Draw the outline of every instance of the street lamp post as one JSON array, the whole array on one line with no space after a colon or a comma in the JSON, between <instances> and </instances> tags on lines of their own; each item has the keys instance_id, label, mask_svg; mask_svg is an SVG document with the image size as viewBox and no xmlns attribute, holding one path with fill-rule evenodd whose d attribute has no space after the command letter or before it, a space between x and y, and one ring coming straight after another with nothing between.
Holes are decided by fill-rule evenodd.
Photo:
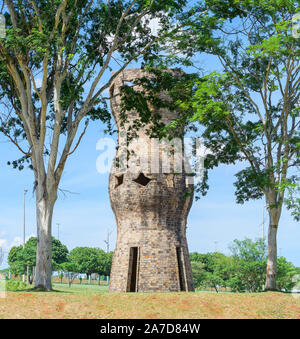
<instances>
[{"instance_id":1,"label":"street lamp post","mask_svg":"<svg viewBox=\"0 0 300 339\"><path fill-rule=\"evenodd\" d=\"M107 230L107 239L105 240L104 241L107 247L107 253L109 253L110 236L112 233L112 231ZM107 285L109 285L109 276L107 276Z\"/></svg>"},{"instance_id":2,"label":"street lamp post","mask_svg":"<svg viewBox=\"0 0 300 339\"><path fill-rule=\"evenodd\" d=\"M109 251L110 237L110 236L112 233L112 231L107 230L107 239L105 240L104 241L107 247L107 254Z\"/></svg>"},{"instance_id":3,"label":"street lamp post","mask_svg":"<svg viewBox=\"0 0 300 339\"><path fill-rule=\"evenodd\" d=\"M58 238L57 238L59 241L59 231L60 223L56 223L57 227L58 234L57 232L58 235Z\"/></svg>"},{"instance_id":4,"label":"street lamp post","mask_svg":"<svg viewBox=\"0 0 300 339\"><path fill-rule=\"evenodd\" d=\"M263 219L262 217L262 233L263 247L263 259L264 257L264 212L265 206L263 206L262 213L263 211L262 215Z\"/></svg>"},{"instance_id":5,"label":"street lamp post","mask_svg":"<svg viewBox=\"0 0 300 339\"><path fill-rule=\"evenodd\" d=\"M23 200L23 250L25 247L25 199L26 193L29 191L26 189L24 189Z\"/></svg>"},{"instance_id":6,"label":"street lamp post","mask_svg":"<svg viewBox=\"0 0 300 339\"><path fill-rule=\"evenodd\" d=\"M23 198L23 249L25 249L25 199L26 193L29 191L26 189L24 189ZM23 274L23 282L25 282L25 274Z\"/></svg>"}]
</instances>

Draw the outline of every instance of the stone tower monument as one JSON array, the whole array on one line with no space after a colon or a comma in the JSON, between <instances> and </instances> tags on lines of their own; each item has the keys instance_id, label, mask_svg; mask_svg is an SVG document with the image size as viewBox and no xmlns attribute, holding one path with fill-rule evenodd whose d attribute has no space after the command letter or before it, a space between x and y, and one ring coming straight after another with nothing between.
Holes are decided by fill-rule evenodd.
<instances>
[{"instance_id":1,"label":"stone tower monument","mask_svg":"<svg viewBox=\"0 0 300 339\"><path fill-rule=\"evenodd\" d=\"M114 253L109 290L111 292L142 292L175 291L194 291L190 261L186 237L186 220L193 200L192 190L192 186L188 182L184 169L179 173L174 174L174 161L171 161L171 170L164 172L161 159L159 165L159 171L153 171L154 159L161 158L163 152L153 141L146 132L145 126L137 130L137 138L135 143L129 144L129 151L134 151L134 157L139 158L133 170L131 165L121 170L119 165L114 165L111 170L109 182L109 190L111 205L115 215L117 226L117 241ZM127 112L129 118L124 125L120 121L120 87L138 78L145 77L145 73L140 69L129 69L119 74L110 87L111 107L118 129L118 137L119 147L116 155L117 159L121 158L121 144L122 134L139 115L133 111ZM176 117L174 112L170 112L164 108L159 110L163 122L167 123ZM143 167L140 160L144 160Z\"/></svg>"}]
</instances>

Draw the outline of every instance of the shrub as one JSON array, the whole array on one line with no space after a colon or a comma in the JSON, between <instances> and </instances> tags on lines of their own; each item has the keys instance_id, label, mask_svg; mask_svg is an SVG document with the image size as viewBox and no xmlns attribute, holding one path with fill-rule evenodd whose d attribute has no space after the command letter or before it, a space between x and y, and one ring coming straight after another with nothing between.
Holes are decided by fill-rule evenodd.
<instances>
[{"instance_id":1,"label":"shrub","mask_svg":"<svg viewBox=\"0 0 300 339\"><path fill-rule=\"evenodd\" d=\"M9 291L18 291L23 290L27 288L27 284L25 282L17 280L10 280L6 282L6 290Z\"/></svg>"}]
</instances>

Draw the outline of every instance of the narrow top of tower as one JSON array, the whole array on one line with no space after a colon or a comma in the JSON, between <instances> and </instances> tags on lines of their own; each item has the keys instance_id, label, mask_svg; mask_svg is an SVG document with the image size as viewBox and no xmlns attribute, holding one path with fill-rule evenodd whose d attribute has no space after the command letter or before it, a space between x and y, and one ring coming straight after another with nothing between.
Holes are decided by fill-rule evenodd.
<instances>
[{"instance_id":1,"label":"narrow top of tower","mask_svg":"<svg viewBox=\"0 0 300 339\"><path fill-rule=\"evenodd\" d=\"M127 121L121 124L121 88L126 85L132 87L136 92L147 91L141 84L135 84L134 82L138 79L155 79L155 73L150 73L143 69L139 68L133 68L122 71L118 74L112 82L109 90L110 94L110 103L113 115L119 129L125 126L139 118L139 115L137 111L133 109L129 111L126 111ZM166 124L178 117L179 111L170 110L166 108L157 108L153 106L149 101L148 106L151 112L160 116L160 122ZM162 90L161 92L157 94L159 98L166 101L170 101L171 99L167 92ZM168 69L164 71L167 72L175 77L179 77L183 72L176 70ZM112 74L113 77L116 72Z\"/></svg>"}]
</instances>

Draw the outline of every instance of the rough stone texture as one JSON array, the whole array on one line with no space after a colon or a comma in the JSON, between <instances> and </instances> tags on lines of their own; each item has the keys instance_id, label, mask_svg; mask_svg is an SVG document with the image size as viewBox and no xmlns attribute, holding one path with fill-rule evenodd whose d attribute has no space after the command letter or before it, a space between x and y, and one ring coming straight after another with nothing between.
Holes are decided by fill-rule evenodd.
<instances>
[{"instance_id":1,"label":"rough stone texture","mask_svg":"<svg viewBox=\"0 0 300 339\"><path fill-rule=\"evenodd\" d=\"M117 228L117 241L113 260L109 290L111 292L131 292L178 291L194 291L190 261L186 237L186 219L192 203L193 196L185 194L192 189L184 172L179 174L169 173L153 173L149 159L147 169L138 166L135 170L128 168L123 171L117 166L113 166L110 174L109 189L111 204L116 218ZM119 88L125 83L146 75L141 69L130 69L117 76L110 89L111 97L111 106L119 133L118 141L120 146L121 135L137 116L137 112L128 112L129 120L123 127L120 123L120 103ZM162 155L163 152L153 145L144 128L139 129L137 143L128 146L135 151L134 156L144 157L148 155ZM165 123L174 118L174 113L164 109L159 111ZM149 181L137 180L142 173ZM121 146L115 156L121 158ZM135 253L131 248L138 248ZM138 255L135 261L133 255ZM171 160L171 169L174 164Z\"/></svg>"}]
</instances>

